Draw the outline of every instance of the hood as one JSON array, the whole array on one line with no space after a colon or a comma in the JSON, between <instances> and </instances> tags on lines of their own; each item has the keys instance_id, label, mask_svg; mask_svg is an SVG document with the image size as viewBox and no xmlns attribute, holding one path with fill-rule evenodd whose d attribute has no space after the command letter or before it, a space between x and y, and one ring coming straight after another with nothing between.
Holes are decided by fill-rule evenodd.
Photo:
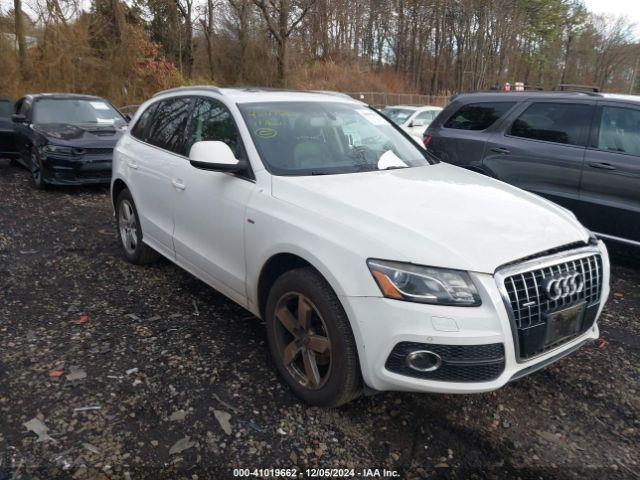
<instances>
[{"instance_id":1,"label":"hood","mask_svg":"<svg viewBox=\"0 0 640 480\"><path fill-rule=\"evenodd\" d=\"M72 146L86 146L90 145L109 146L114 146L119 138L126 130L126 125L123 121L123 125L115 124L76 124L56 123L38 124L34 125L34 129L53 143Z\"/></svg>"},{"instance_id":2,"label":"hood","mask_svg":"<svg viewBox=\"0 0 640 480\"><path fill-rule=\"evenodd\" d=\"M273 196L330 219L362 235L364 256L384 255L385 259L493 274L500 265L573 242L588 241L589 233L569 211L535 195L482 175L443 163L430 166L352 174L296 177L274 176L272 182ZM366 252L365 245L371 245L374 251Z\"/></svg>"}]
</instances>

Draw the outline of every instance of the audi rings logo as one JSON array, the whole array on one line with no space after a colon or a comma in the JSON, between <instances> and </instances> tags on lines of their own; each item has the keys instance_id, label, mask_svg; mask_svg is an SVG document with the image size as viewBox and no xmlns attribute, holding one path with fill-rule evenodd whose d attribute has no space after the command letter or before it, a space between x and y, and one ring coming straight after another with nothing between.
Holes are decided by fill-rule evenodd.
<instances>
[{"instance_id":1,"label":"audi rings logo","mask_svg":"<svg viewBox=\"0 0 640 480\"><path fill-rule=\"evenodd\" d=\"M547 278L544 283L544 288L549 299L553 301L566 298L581 292L584 288L584 279L581 273L574 271L567 271Z\"/></svg>"}]
</instances>

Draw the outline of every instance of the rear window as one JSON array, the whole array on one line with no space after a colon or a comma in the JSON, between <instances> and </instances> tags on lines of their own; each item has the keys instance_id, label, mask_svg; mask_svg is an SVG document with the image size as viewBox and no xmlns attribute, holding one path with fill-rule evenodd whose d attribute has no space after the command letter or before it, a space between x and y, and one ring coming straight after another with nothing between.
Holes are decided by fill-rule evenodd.
<instances>
[{"instance_id":1,"label":"rear window","mask_svg":"<svg viewBox=\"0 0 640 480\"><path fill-rule=\"evenodd\" d=\"M590 120L592 106L583 104L541 103L534 103L525 110L514 122L509 133L513 136L562 144L579 145L584 142L581 137Z\"/></svg>"},{"instance_id":2,"label":"rear window","mask_svg":"<svg viewBox=\"0 0 640 480\"><path fill-rule=\"evenodd\" d=\"M0 100L0 118L3 118L10 119L13 113L13 104L9 101L4 100Z\"/></svg>"},{"instance_id":3,"label":"rear window","mask_svg":"<svg viewBox=\"0 0 640 480\"><path fill-rule=\"evenodd\" d=\"M465 105L459 109L442 125L446 128L477 131L487 129L505 114L516 102L495 102L493 103L477 103Z\"/></svg>"}]
</instances>

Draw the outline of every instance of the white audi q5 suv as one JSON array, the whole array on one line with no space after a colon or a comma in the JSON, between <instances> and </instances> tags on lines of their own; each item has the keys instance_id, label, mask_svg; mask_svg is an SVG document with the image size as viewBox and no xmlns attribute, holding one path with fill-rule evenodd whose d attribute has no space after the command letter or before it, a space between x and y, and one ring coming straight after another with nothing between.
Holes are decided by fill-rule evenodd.
<instances>
[{"instance_id":1,"label":"white audi q5 suv","mask_svg":"<svg viewBox=\"0 0 640 480\"><path fill-rule=\"evenodd\" d=\"M339 94L188 87L161 92L142 105L114 152L112 197L123 254L132 263L143 264L163 255L264 320L271 355L284 380L299 397L312 404L332 407L349 401L365 389L468 393L490 391L558 360L598 336L597 320L609 292L609 262L605 246L588 232L569 211L539 197L500 182L438 161L409 139L407 134L363 103Z\"/></svg>"}]
</instances>

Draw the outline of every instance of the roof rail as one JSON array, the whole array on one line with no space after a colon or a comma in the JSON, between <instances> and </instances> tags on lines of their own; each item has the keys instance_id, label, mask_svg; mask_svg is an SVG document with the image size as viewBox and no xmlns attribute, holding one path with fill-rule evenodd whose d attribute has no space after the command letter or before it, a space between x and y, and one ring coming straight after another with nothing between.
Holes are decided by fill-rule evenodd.
<instances>
[{"instance_id":1,"label":"roof rail","mask_svg":"<svg viewBox=\"0 0 640 480\"><path fill-rule=\"evenodd\" d=\"M165 94L169 93L182 91L189 90L201 90L212 91L216 93L222 93L219 88L214 86L208 85L195 85L193 86L185 86L177 87L157 92L152 96L154 97Z\"/></svg>"},{"instance_id":2,"label":"roof rail","mask_svg":"<svg viewBox=\"0 0 640 480\"><path fill-rule=\"evenodd\" d=\"M569 84L557 84L551 91L560 91L579 92L599 96L600 91L599 87L587 85Z\"/></svg>"}]
</instances>

